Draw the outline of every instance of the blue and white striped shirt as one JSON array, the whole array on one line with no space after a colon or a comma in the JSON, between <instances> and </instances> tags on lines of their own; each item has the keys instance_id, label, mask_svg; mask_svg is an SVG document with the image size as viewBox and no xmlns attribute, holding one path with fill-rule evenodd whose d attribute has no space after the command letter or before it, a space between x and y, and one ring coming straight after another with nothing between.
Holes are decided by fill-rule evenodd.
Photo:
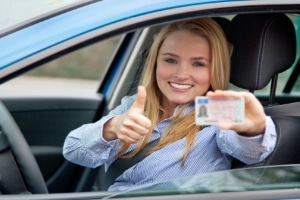
<instances>
[{"instance_id":1,"label":"blue and white striped shirt","mask_svg":"<svg viewBox=\"0 0 300 200\"><path fill-rule=\"evenodd\" d=\"M108 191L123 191L154 183L162 182L182 177L215 171L230 169L233 157L247 164L252 164L260 161L267 157L273 150L275 146L277 137L275 127L271 118L267 116L265 133L261 135L253 137L246 137L238 135L235 131L227 130L221 130L215 125L204 128L200 131L196 137L194 145L190 151L186 160L185 165L181 167L181 161L185 145L185 138L179 140L153 153L127 170L115 180L114 184L109 187ZM119 140L107 141L102 137L102 133L103 125L110 119L127 111L135 100L135 96L123 98L121 104L106 116L94 123L84 125L70 132L65 141L63 149L63 153L66 159L74 163L84 166L93 168L105 164L106 168L114 161L114 156L119 150ZM161 136L172 118L172 117L158 123L154 130L151 140L155 140ZM195 108L192 102L186 109L184 114ZM128 150L129 151L137 147L134 143Z\"/></svg>"}]
</instances>

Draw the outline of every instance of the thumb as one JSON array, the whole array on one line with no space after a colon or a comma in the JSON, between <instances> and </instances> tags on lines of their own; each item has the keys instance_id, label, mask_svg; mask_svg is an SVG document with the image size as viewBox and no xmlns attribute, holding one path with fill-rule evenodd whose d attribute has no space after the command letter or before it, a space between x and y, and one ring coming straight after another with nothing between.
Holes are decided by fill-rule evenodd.
<instances>
[{"instance_id":1,"label":"thumb","mask_svg":"<svg viewBox=\"0 0 300 200\"><path fill-rule=\"evenodd\" d=\"M144 113L145 104L147 95L146 90L144 86L138 86L137 94L136 99L132 106L133 108L138 109L139 112Z\"/></svg>"}]
</instances>

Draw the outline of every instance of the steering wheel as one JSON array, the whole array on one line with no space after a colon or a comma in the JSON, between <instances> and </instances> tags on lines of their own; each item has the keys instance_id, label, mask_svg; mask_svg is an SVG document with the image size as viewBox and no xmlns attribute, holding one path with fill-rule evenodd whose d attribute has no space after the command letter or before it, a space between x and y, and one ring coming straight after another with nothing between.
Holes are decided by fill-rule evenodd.
<instances>
[{"instance_id":1,"label":"steering wheel","mask_svg":"<svg viewBox=\"0 0 300 200\"><path fill-rule=\"evenodd\" d=\"M39 167L30 149L28 144L23 135L20 129L12 116L4 104L0 100L0 178L0 194L19 194L24 193L39 194L43 194L48 193L47 187Z\"/></svg>"}]
</instances>

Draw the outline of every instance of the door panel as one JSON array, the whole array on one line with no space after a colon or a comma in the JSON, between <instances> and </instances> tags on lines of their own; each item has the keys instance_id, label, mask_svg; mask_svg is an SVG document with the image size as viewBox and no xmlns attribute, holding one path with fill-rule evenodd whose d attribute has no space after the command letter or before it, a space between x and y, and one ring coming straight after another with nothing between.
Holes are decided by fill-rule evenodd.
<instances>
[{"instance_id":1,"label":"door panel","mask_svg":"<svg viewBox=\"0 0 300 200\"><path fill-rule=\"evenodd\" d=\"M89 190L93 183L94 175L98 169L87 169L66 161L62 155L62 148L66 135L72 130L84 124L94 122L97 116L101 116L105 105L104 99L102 95L96 96L84 98L80 97L39 97L17 98L9 97L1 99L10 111L25 137L39 165L48 187L50 193L70 192L79 191L84 191Z\"/></svg>"}]
</instances>

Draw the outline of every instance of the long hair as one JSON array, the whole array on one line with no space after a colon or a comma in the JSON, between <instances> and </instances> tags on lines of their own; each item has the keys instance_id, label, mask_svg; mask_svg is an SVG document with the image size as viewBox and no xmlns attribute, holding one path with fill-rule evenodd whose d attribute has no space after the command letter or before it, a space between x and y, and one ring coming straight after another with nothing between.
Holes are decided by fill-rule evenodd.
<instances>
[{"instance_id":1,"label":"long hair","mask_svg":"<svg viewBox=\"0 0 300 200\"><path fill-rule=\"evenodd\" d=\"M153 122L149 132L140 142L134 151L124 157L130 158L134 156L145 147L152 135L153 129L159 121L160 117L164 111L162 104L163 95L158 86L155 73L157 68L156 64L159 50L164 41L171 33L182 30L187 30L194 34L198 35L207 39L210 45L212 60L211 58L210 77L211 83L210 90L214 90L218 89L222 90L227 89L229 81L230 65L230 59L231 47L227 40L223 31L219 25L213 20L209 18L200 18L170 23L162 28L154 40L148 54L145 64L140 82L146 89L147 97L145 108L145 115ZM185 138L186 140L186 146L183 152L181 165L183 166L189 152L193 145L196 136L201 127L195 125L195 112L194 110L188 113L183 116L182 112L186 108L188 104L182 105L179 110L168 126L157 145L151 149L148 153L149 154L166 146L180 139ZM130 145L123 143L121 148L116 157L123 155Z\"/></svg>"}]
</instances>

